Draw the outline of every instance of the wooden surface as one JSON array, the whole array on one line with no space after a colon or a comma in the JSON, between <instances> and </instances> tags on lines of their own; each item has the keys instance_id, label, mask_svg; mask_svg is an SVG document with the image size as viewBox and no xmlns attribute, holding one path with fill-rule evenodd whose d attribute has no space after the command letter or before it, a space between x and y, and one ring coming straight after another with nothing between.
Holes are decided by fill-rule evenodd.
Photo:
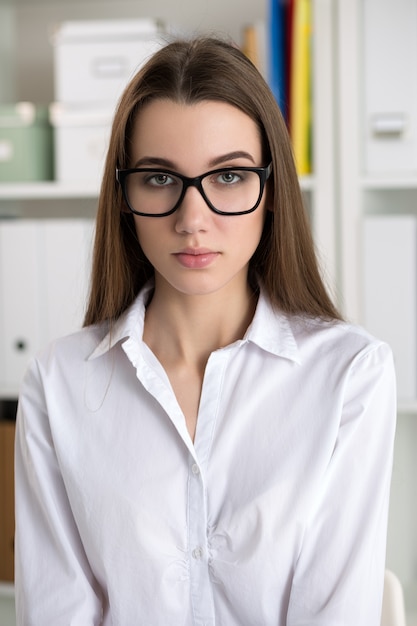
<instances>
[{"instance_id":1,"label":"wooden surface","mask_svg":"<svg viewBox=\"0 0 417 626\"><path fill-rule=\"evenodd\" d=\"M0 581L13 581L14 577L14 445L15 423L11 421L0 421Z\"/></svg>"}]
</instances>

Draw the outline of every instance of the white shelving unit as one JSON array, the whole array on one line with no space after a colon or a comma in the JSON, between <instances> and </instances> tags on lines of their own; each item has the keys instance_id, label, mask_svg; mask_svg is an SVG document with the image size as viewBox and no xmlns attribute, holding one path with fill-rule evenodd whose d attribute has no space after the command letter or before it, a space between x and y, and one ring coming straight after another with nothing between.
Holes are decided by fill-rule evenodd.
<instances>
[{"instance_id":1,"label":"white shelving unit","mask_svg":"<svg viewBox=\"0 0 417 626\"><path fill-rule=\"evenodd\" d=\"M61 200L79 198L97 198L99 191L97 187L85 185L77 186L55 182L38 182L34 183L0 183L0 201L43 200Z\"/></svg>"},{"instance_id":2,"label":"white shelving unit","mask_svg":"<svg viewBox=\"0 0 417 626\"><path fill-rule=\"evenodd\" d=\"M116 5L106 0L73 1L67 0L6 0L8 22L15 25L15 77L10 79L12 84L7 93L14 93L14 99L42 102L53 100L53 53L50 36L55 23L67 19L97 19L97 8L100 8L100 18L157 17L169 26L169 30L177 33L217 32L231 36L237 41L241 40L244 25L267 19L268 0L254 3L250 0L231 0L225 5L219 0L208 3L204 0L197 0L174 5L167 0L156 4L150 0L144 0L139 4L130 0L123 0ZM334 119L333 77L335 73L332 36L334 17L334 0L314 0L313 71L314 92L313 115L314 141L314 175L302 179L301 184L308 205L318 251L323 263L323 270L331 290L336 292L337 270L335 200ZM59 214L67 213L71 215L74 209L74 199L88 200L90 215L92 211L92 201L99 191L91 187L73 188L52 183L16 185L0 184L0 215L30 215L32 200L34 213L51 210L51 202L55 201L60 205ZM20 47L17 40L25 40L28 44ZM46 201L48 207L39 206Z\"/></svg>"},{"instance_id":3,"label":"white shelving unit","mask_svg":"<svg viewBox=\"0 0 417 626\"><path fill-rule=\"evenodd\" d=\"M396 176L395 178L384 178L384 179L372 177L365 177L359 180L360 186L365 193L368 190L372 191L393 190L413 190L417 191L417 177L412 177L408 176L400 177Z\"/></svg>"},{"instance_id":4,"label":"white shelving unit","mask_svg":"<svg viewBox=\"0 0 417 626\"><path fill-rule=\"evenodd\" d=\"M363 295L363 220L366 215L417 214L417 172L386 172L382 175L366 174L363 159L366 128L364 106L365 81L363 57L364 43L367 36L364 26L365 0L337 1L337 27L338 37L335 49L338 59L337 101L338 132L337 136L339 167L338 199L340 232L340 285L344 311L348 318L359 323L364 324ZM396 572L402 582L405 594L408 626L415 626L417 622L417 511L415 493L417 430L417 398L416 401L399 402L388 538L387 565ZM394 11L404 11L404 2L400 6L394 3ZM385 41L385 46L397 46L397 41ZM390 78L386 76L387 94L390 89ZM414 80L414 76L403 76L405 81ZM398 67L394 70L401 76L402 67ZM382 111L385 103L381 102Z\"/></svg>"}]
</instances>

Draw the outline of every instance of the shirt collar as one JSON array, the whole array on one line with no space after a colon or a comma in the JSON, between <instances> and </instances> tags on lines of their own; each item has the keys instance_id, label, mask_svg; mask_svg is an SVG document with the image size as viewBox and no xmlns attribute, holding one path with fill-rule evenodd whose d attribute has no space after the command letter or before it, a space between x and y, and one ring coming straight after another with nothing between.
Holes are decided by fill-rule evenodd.
<instances>
[{"instance_id":1,"label":"shirt collar","mask_svg":"<svg viewBox=\"0 0 417 626\"><path fill-rule=\"evenodd\" d=\"M257 306L253 320L246 333L244 340L251 342L257 345L262 349L273 354L293 361L299 363L300 357L296 340L292 329L291 318L281 311L274 309L264 291L261 289Z\"/></svg>"},{"instance_id":2,"label":"shirt collar","mask_svg":"<svg viewBox=\"0 0 417 626\"><path fill-rule=\"evenodd\" d=\"M127 310L118 318L108 331L89 357L89 361L100 356L111 350L116 344L129 338L137 339L138 343L142 341L146 306L150 292L154 289L153 281L150 281L140 292L137 297Z\"/></svg>"},{"instance_id":3,"label":"shirt collar","mask_svg":"<svg viewBox=\"0 0 417 626\"><path fill-rule=\"evenodd\" d=\"M299 363L300 359L297 344L292 329L289 317L282 312L274 310L265 293L261 290L254 317L242 341L254 343L262 349L276 355ZM89 358L91 360L104 354L112 349L116 344L129 338L135 339L138 343L142 342L146 304L154 286L151 280L141 291L133 303L118 319L93 351Z\"/></svg>"}]
</instances>

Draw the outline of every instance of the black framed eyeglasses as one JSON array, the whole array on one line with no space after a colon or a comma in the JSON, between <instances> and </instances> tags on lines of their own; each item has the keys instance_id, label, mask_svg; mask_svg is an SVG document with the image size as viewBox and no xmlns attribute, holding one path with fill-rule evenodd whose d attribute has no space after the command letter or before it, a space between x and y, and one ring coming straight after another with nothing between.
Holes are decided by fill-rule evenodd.
<instances>
[{"instance_id":1,"label":"black framed eyeglasses","mask_svg":"<svg viewBox=\"0 0 417 626\"><path fill-rule=\"evenodd\" d=\"M121 186L124 199L131 212L140 216L161 217L172 214L180 206L189 187L196 187L211 210L220 215L241 215L253 212L260 205L266 182L272 171L272 163L265 167L230 167L215 169L193 178L187 177L171 170L148 168L116 169L116 178Z\"/></svg>"}]
</instances>

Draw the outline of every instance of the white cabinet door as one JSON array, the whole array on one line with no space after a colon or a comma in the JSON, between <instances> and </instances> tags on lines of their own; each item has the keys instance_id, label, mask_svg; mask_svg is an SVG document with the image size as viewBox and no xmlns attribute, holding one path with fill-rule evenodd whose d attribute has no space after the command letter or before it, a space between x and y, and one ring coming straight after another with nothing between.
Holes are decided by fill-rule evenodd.
<instances>
[{"instance_id":1,"label":"white cabinet door","mask_svg":"<svg viewBox=\"0 0 417 626\"><path fill-rule=\"evenodd\" d=\"M399 400L403 402L417 402L417 396L417 222L417 218L412 215L369 215L364 217L364 236L363 259L364 282L363 297L364 326L377 337L389 343L393 351L397 376L397 392Z\"/></svg>"},{"instance_id":2,"label":"white cabinet door","mask_svg":"<svg viewBox=\"0 0 417 626\"><path fill-rule=\"evenodd\" d=\"M4 396L15 396L30 357L51 340L79 329L82 325L88 289L93 232L93 219L63 219L43 220L28 220L0 221L0 394Z\"/></svg>"},{"instance_id":3,"label":"white cabinet door","mask_svg":"<svg viewBox=\"0 0 417 626\"><path fill-rule=\"evenodd\" d=\"M365 155L365 173L372 175L413 174L417 167L417 78L415 72L415 61L417 57L417 3L413 0L367 0L363 5L363 87Z\"/></svg>"},{"instance_id":4,"label":"white cabinet door","mask_svg":"<svg viewBox=\"0 0 417 626\"><path fill-rule=\"evenodd\" d=\"M88 220L49 220L43 223L41 235L42 243L42 253L40 254L41 274L45 277L44 282L45 295L43 300L40 304L44 336L47 341L79 329L82 325L84 316L90 276L91 255L93 232L93 222Z\"/></svg>"},{"instance_id":5,"label":"white cabinet door","mask_svg":"<svg viewBox=\"0 0 417 626\"><path fill-rule=\"evenodd\" d=\"M8 390L14 391L27 364L28 356L38 348L42 340L38 306L40 286L37 264L38 252L38 229L35 222L1 221L0 226L0 306L1 310L0 343L0 372L1 386Z\"/></svg>"}]
</instances>

